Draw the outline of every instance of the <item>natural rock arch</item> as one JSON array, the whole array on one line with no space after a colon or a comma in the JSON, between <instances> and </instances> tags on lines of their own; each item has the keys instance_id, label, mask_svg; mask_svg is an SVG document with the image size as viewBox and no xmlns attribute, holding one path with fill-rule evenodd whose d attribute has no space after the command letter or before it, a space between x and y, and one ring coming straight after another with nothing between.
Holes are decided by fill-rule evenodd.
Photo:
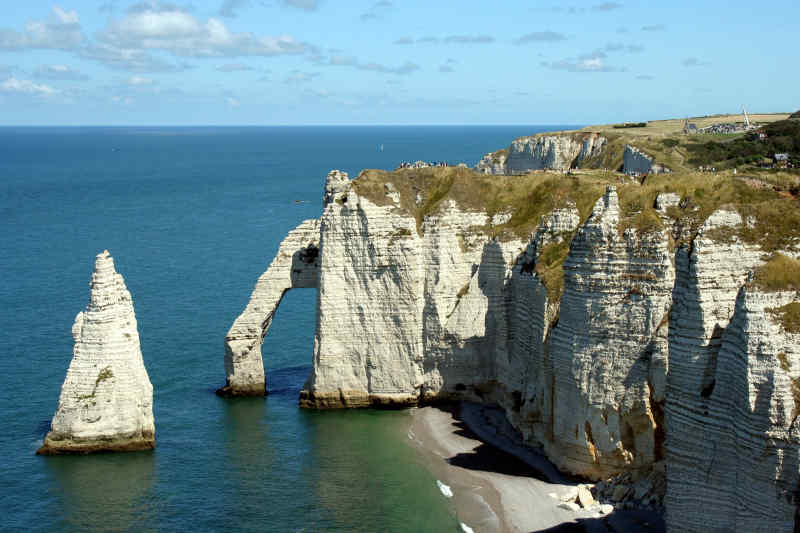
<instances>
[{"instance_id":1,"label":"natural rock arch","mask_svg":"<svg viewBox=\"0 0 800 533\"><path fill-rule=\"evenodd\" d=\"M225 396L262 396L266 394L266 383L261 348L277 309L286 291L293 288L319 288L319 219L305 220L287 235L282 242L274 259L268 268L259 278L245 309L234 322L225 339L225 355L226 385L217 390L217 394Z\"/></svg>"}]
</instances>

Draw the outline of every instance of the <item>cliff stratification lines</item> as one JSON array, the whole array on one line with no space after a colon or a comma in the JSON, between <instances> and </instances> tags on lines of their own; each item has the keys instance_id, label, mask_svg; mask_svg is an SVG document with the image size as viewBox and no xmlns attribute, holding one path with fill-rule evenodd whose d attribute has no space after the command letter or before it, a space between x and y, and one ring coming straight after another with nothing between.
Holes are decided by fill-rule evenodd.
<instances>
[{"instance_id":1,"label":"cliff stratification lines","mask_svg":"<svg viewBox=\"0 0 800 533\"><path fill-rule=\"evenodd\" d=\"M502 406L513 427L564 471L597 480L617 477L604 485L612 496L659 507L666 488L667 523L670 531L705 531L722 523L731 531L791 531L797 502L799 437L795 425L799 402L800 266L786 267L800 255L800 208L793 194L758 186L732 172L700 173L678 168L639 180L600 168L583 168L573 173L539 171L516 175L492 173L512 160L512 151L491 154L487 174L458 168L401 169L394 172L367 170L352 181L336 170L329 175L319 231L318 318L312 371L299 399L302 406L316 408L413 405L444 400L468 399ZM623 165L624 137L603 138L584 131L575 145L537 138L537 161L571 165L578 158L594 167L610 160ZM791 180L770 175L778 184Z\"/></svg>"},{"instance_id":2,"label":"cliff stratification lines","mask_svg":"<svg viewBox=\"0 0 800 533\"><path fill-rule=\"evenodd\" d=\"M275 257L269 267L259 278L244 311L237 318L225 337L225 357L226 385L217 391L220 396L262 396L266 394L266 382L261 347L273 320L275 312L286 291L292 288L317 288L319 263L319 220L314 219L304 221L283 240Z\"/></svg>"},{"instance_id":3,"label":"cliff stratification lines","mask_svg":"<svg viewBox=\"0 0 800 533\"><path fill-rule=\"evenodd\" d=\"M122 276L115 271L114 262L107 250L97 255L90 285L90 300L85 310L77 314L72 330L74 341L73 356L62 387L57 410L53 418L50 429L38 454L82 453L152 449L156 445L153 412L153 389L143 363L136 320L131 297Z\"/></svg>"}]
</instances>

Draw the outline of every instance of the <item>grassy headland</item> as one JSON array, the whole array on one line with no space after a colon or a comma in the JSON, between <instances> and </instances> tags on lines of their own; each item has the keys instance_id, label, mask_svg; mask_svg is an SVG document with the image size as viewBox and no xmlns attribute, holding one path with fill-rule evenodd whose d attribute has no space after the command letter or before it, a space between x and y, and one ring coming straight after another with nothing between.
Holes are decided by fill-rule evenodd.
<instances>
[{"instance_id":1,"label":"grassy headland","mask_svg":"<svg viewBox=\"0 0 800 533\"><path fill-rule=\"evenodd\" d=\"M767 253L800 249L800 171L763 169L750 165L737 166L740 143L761 143L759 149L774 150L780 141L800 151L800 120L786 120L787 114L775 115L751 115L751 121L770 122L764 129L776 145L750 140L740 135L717 139L712 136L682 134L683 120L653 121L642 127L616 128L612 125L586 128L579 132L565 133L585 136L588 131L597 131L610 140L599 156L582 162L582 167L567 175L560 172L535 171L524 175L486 175L462 167L435 167L392 171L364 170L353 183L354 191L378 205L394 205L387 193L394 190L400 195L399 209L416 219L419 234L425 218L439 211L446 201L453 200L461 209L486 213L490 218L499 213L511 214L505 223L472 227L468 231L503 240L528 240L543 216L560 207L576 205L583 223L588 217L594 204L603 194L607 185L616 185L620 201L620 234L632 227L639 233L664 232L674 246L691 243L705 220L720 207L738 211L745 222L739 227L714 231L705 236L720 241L737 239L743 242L759 245ZM650 175L640 182L613 170L620 167L625 144L634 144L674 171L667 174ZM560 285L561 267L569 249L567 243L544 249L537 268L540 276L557 290ZM656 196L665 192L677 193L681 199L679 205L668 208L666 221L655 209ZM693 161L701 152L721 171L700 173ZM736 121L739 116L719 116L693 119L699 125ZM736 166L737 172L725 168Z\"/></svg>"}]
</instances>

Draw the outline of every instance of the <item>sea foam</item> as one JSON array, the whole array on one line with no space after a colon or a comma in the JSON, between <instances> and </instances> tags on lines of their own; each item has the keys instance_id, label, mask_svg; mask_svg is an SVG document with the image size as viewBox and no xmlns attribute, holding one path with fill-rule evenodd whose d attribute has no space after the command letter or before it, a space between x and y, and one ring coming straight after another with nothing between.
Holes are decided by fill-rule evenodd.
<instances>
[{"instance_id":1,"label":"sea foam","mask_svg":"<svg viewBox=\"0 0 800 533\"><path fill-rule=\"evenodd\" d=\"M450 487L439 480L436 481L437 485L444 496L449 498L453 497L453 493Z\"/></svg>"}]
</instances>

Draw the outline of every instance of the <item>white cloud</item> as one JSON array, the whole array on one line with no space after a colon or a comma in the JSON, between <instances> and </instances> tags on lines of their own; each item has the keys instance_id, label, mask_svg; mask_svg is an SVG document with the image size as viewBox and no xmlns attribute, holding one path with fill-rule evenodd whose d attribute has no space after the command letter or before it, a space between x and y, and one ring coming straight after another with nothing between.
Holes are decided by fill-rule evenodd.
<instances>
[{"instance_id":1,"label":"white cloud","mask_svg":"<svg viewBox=\"0 0 800 533\"><path fill-rule=\"evenodd\" d=\"M492 43L495 41L494 37L486 35L452 35L445 38L443 42L448 43L477 44L487 44Z\"/></svg>"},{"instance_id":2,"label":"white cloud","mask_svg":"<svg viewBox=\"0 0 800 533\"><path fill-rule=\"evenodd\" d=\"M551 62L542 62L541 65L554 70L561 70L571 72L619 72L625 70L605 64L606 54L601 51L595 51L591 53L579 56L577 59L569 58Z\"/></svg>"},{"instance_id":3,"label":"white cloud","mask_svg":"<svg viewBox=\"0 0 800 533\"><path fill-rule=\"evenodd\" d=\"M448 58L439 68L439 72L447 73L454 72L454 66L457 62L456 60L452 58Z\"/></svg>"},{"instance_id":4,"label":"white cloud","mask_svg":"<svg viewBox=\"0 0 800 533\"><path fill-rule=\"evenodd\" d=\"M79 52L79 56L102 63L111 69L133 72L171 72L184 70L190 67L185 64L175 64L153 56L147 52L142 50L122 48L104 44L92 44L83 48Z\"/></svg>"},{"instance_id":5,"label":"white cloud","mask_svg":"<svg viewBox=\"0 0 800 533\"><path fill-rule=\"evenodd\" d=\"M231 96L227 96L229 97L226 97L226 103L230 106L235 108L239 107L242 103L236 98Z\"/></svg>"},{"instance_id":6,"label":"white cloud","mask_svg":"<svg viewBox=\"0 0 800 533\"><path fill-rule=\"evenodd\" d=\"M220 19L210 18L204 22L198 19L188 12L172 6L161 6L157 8L145 6L139 9L131 11L121 19L112 21L106 29L100 33L99 40L106 45L122 50L164 50L179 56L193 57L273 56L305 53L313 48L306 43L300 42L288 35L272 36L258 36L248 32L234 33Z\"/></svg>"},{"instance_id":7,"label":"white cloud","mask_svg":"<svg viewBox=\"0 0 800 533\"><path fill-rule=\"evenodd\" d=\"M390 67L376 63L359 64L355 67L360 70L371 71L390 74L403 75L409 74L420 69L419 65L409 61L406 62L396 67Z\"/></svg>"},{"instance_id":8,"label":"white cloud","mask_svg":"<svg viewBox=\"0 0 800 533\"><path fill-rule=\"evenodd\" d=\"M128 96L122 96L118 95L111 98L112 102L121 104L127 106L131 105L134 101L132 97Z\"/></svg>"},{"instance_id":9,"label":"white cloud","mask_svg":"<svg viewBox=\"0 0 800 533\"><path fill-rule=\"evenodd\" d=\"M410 74L420 69L419 65L410 61L404 63L395 67L387 66L376 62L362 63L354 56L333 55L328 58L318 57L314 60L314 64L325 66L345 66L364 71L370 71L388 74L403 75Z\"/></svg>"},{"instance_id":10,"label":"white cloud","mask_svg":"<svg viewBox=\"0 0 800 533\"><path fill-rule=\"evenodd\" d=\"M555 42L567 40L567 36L561 33L549 31L543 31L539 32L534 32L526 34L514 40L513 43L518 45L535 42Z\"/></svg>"},{"instance_id":11,"label":"white cloud","mask_svg":"<svg viewBox=\"0 0 800 533\"><path fill-rule=\"evenodd\" d=\"M77 71L66 65L41 65L34 71L33 76L39 79L54 80L77 81L85 81L90 78L86 75Z\"/></svg>"},{"instance_id":12,"label":"white cloud","mask_svg":"<svg viewBox=\"0 0 800 533\"><path fill-rule=\"evenodd\" d=\"M624 7L620 4L615 2L607 2L596 5L591 8L596 11L604 11L602 12L612 11Z\"/></svg>"},{"instance_id":13,"label":"white cloud","mask_svg":"<svg viewBox=\"0 0 800 533\"><path fill-rule=\"evenodd\" d=\"M218 12L220 16L231 18L235 18L237 15L236 11L248 5L249 0L223 0L222 4Z\"/></svg>"},{"instance_id":14,"label":"white cloud","mask_svg":"<svg viewBox=\"0 0 800 533\"><path fill-rule=\"evenodd\" d=\"M701 60L696 57L688 57L682 60L681 64L686 67L697 67L708 66L709 63Z\"/></svg>"},{"instance_id":15,"label":"white cloud","mask_svg":"<svg viewBox=\"0 0 800 533\"><path fill-rule=\"evenodd\" d=\"M318 0L283 0L283 4L289 7L293 7L301 9L308 11L313 11L319 8L319 4Z\"/></svg>"},{"instance_id":16,"label":"white cloud","mask_svg":"<svg viewBox=\"0 0 800 533\"><path fill-rule=\"evenodd\" d=\"M51 49L57 49L68 50L76 48L84 42L85 38L82 32L78 15L76 11L66 11L54 4L51 15L45 20L32 20L26 23L24 31L18 31L11 29L0 28L0 50Z\"/></svg>"},{"instance_id":17,"label":"white cloud","mask_svg":"<svg viewBox=\"0 0 800 533\"><path fill-rule=\"evenodd\" d=\"M132 86L143 86L152 85L155 81L151 78L137 76L133 76L128 79L128 84Z\"/></svg>"},{"instance_id":18,"label":"white cloud","mask_svg":"<svg viewBox=\"0 0 800 533\"><path fill-rule=\"evenodd\" d=\"M377 20L382 19L385 14L392 6L392 2L387 0L382 0L372 5L366 12L365 12L359 17L361 21Z\"/></svg>"},{"instance_id":19,"label":"white cloud","mask_svg":"<svg viewBox=\"0 0 800 533\"><path fill-rule=\"evenodd\" d=\"M319 72L304 72L297 70L293 70L287 78L286 77L285 83L300 83L309 82L315 77L319 76Z\"/></svg>"},{"instance_id":20,"label":"white cloud","mask_svg":"<svg viewBox=\"0 0 800 533\"><path fill-rule=\"evenodd\" d=\"M59 23L66 25L74 25L79 24L79 18L77 12L74 10L67 12L63 10L58 6L54 5L52 9L55 16Z\"/></svg>"},{"instance_id":21,"label":"white cloud","mask_svg":"<svg viewBox=\"0 0 800 533\"><path fill-rule=\"evenodd\" d=\"M46 84L37 84L29 80L23 80L12 77L0 84L0 89L4 92L26 94L31 94L41 96L47 96L59 92Z\"/></svg>"},{"instance_id":22,"label":"white cloud","mask_svg":"<svg viewBox=\"0 0 800 533\"><path fill-rule=\"evenodd\" d=\"M224 64L217 67L216 70L222 72L226 72L249 71L254 70L253 67L240 63L231 63L227 64Z\"/></svg>"}]
</instances>

